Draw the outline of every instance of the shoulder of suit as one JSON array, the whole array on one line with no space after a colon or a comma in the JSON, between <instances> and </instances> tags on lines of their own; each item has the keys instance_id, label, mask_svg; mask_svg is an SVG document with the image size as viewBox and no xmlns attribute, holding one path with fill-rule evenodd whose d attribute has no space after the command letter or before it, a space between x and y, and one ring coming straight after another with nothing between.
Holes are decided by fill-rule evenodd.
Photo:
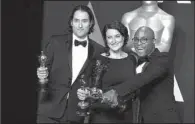
<instances>
[{"instance_id":1,"label":"shoulder of suit","mask_svg":"<svg viewBox=\"0 0 195 124\"><path fill-rule=\"evenodd\" d=\"M169 53L167 52L161 52L158 54L158 58L163 58L167 60L169 59Z\"/></svg>"},{"instance_id":2,"label":"shoulder of suit","mask_svg":"<svg viewBox=\"0 0 195 124\"><path fill-rule=\"evenodd\" d=\"M161 52L156 48L154 52L154 55L152 56L158 56L158 57L162 56L167 57L169 56L169 52Z\"/></svg>"},{"instance_id":3,"label":"shoulder of suit","mask_svg":"<svg viewBox=\"0 0 195 124\"><path fill-rule=\"evenodd\" d=\"M44 47L53 46L57 46L62 44L67 41L68 37L72 36L71 35L67 33L68 34L59 34L51 35L44 43Z\"/></svg>"},{"instance_id":4,"label":"shoulder of suit","mask_svg":"<svg viewBox=\"0 0 195 124\"><path fill-rule=\"evenodd\" d=\"M49 41L53 43L61 43L62 41L62 43L67 41L67 40L72 38L72 37L71 33L67 33L65 34L57 34L50 36Z\"/></svg>"},{"instance_id":5,"label":"shoulder of suit","mask_svg":"<svg viewBox=\"0 0 195 124\"><path fill-rule=\"evenodd\" d=\"M67 38L73 35L70 34L72 33L68 33L64 34L56 34L51 36L50 38L53 39L62 39Z\"/></svg>"}]
</instances>

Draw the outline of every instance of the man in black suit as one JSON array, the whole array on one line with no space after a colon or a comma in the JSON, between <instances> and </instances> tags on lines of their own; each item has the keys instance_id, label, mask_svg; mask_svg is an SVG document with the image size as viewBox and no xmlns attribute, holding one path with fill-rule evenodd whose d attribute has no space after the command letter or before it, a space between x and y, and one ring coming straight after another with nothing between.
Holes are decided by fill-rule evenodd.
<instances>
[{"instance_id":1,"label":"man in black suit","mask_svg":"<svg viewBox=\"0 0 195 124\"><path fill-rule=\"evenodd\" d=\"M38 77L46 77L49 73L49 85L51 96L51 100L46 103L39 104L38 113L37 123L83 123L83 118L76 115L76 111L79 100L76 94L77 89L80 88L79 78L84 73L86 81L88 76L86 69L91 60L103 50L103 47L95 42L89 38L89 34L93 31L94 23L94 17L91 10L86 6L80 5L75 7L70 17L69 24L70 28L70 32L66 34L62 35L56 35L51 37L48 42L43 49L48 59L46 64L49 72L48 74L46 70L38 70L37 73Z\"/></svg>"},{"instance_id":2,"label":"man in black suit","mask_svg":"<svg viewBox=\"0 0 195 124\"><path fill-rule=\"evenodd\" d=\"M151 28L143 26L138 29L135 34L133 39L136 52L138 56L138 66L136 69L137 74L134 79L129 80L114 88L108 92L104 93L104 97L107 97L110 101L112 105L118 105L118 98L134 93L136 90L140 89L141 91L140 95L141 103L141 113L144 119L144 123L180 123L177 114L173 92L173 73L170 67L173 64L170 60L167 52L160 52L155 46L155 38L153 30Z\"/></svg>"}]
</instances>

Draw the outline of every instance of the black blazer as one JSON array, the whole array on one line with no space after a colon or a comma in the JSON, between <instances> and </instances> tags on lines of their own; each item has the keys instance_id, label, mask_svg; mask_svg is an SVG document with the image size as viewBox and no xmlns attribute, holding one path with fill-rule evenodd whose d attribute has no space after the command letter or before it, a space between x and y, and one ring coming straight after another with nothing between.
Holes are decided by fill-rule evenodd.
<instances>
[{"instance_id":1,"label":"black blazer","mask_svg":"<svg viewBox=\"0 0 195 124\"><path fill-rule=\"evenodd\" d=\"M169 58L168 53L162 52L161 52L157 49L154 51L149 58L149 62L148 62L146 67L142 73L136 75L134 78L123 83L117 87L115 87L115 89L119 94L119 96L124 96L128 94L134 93L137 89L141 89L141 111L144 118L144 122L147 123L153 123L151 122L160 123L170 123L172 122L179 123L177 115L175 106L175 102L173 92L173 74L170 68L171 68L172 63Z\"/></svg>"},{"instance_id":2,"label":"black blazer","mask_svg":"<svg viewBox=\"0 0 195 124\"><path fill-rule=\"evenodd\" d=\"M97 55L98 55L103 51L103 47L94 41L90 39L89 38L88 57L77 78L73 84L71 86L72 70L72 35L73 34L69 33L68 34L51 36L51 37L45 46L43 50L46 55L48 58L48 60L46 64L49 70L49 85L51 97L50 101L46 103L39 105L38 113L51 118L61 118L63 115L66 108L66 107L71 111L69 112L68 113L69 117L68 115L69 120L73 119L76 115L75 109L77 105L78 101L78 99L76 95L76 91L80 86L78 80L81 74L85 73L85 80L87 80L89 74L87 74L86 68L89 64L92 59ZM67 103L66 97L68 92L70 93L68 102Z\"/></svg>"}]
</instances>

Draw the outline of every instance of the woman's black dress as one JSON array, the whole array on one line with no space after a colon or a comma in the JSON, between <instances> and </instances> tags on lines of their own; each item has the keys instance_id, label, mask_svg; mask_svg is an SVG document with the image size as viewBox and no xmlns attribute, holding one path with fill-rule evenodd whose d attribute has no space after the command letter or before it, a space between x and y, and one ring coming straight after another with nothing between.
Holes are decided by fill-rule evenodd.
<instances>
[{"instance_id":1,"label":"woman's black dress","mask_svg":"<svg viewBox=\"0 0 195 124\"><path fill-rule=\"evenodd\" d=\"M129 55L128 56L128 57L121 59L112 59L101 55L96 58L106 63L108 62L108 70L107 70L102 78L102 81L101 88L103 91L104 92L109 89L112 89L113 87L122 83L130 78L135 75L135 62L133 56ZM107 105L105 104L101 104L100 101L99 101L91 106L92 113L90 121L93 123L117 123L126 122L131 123L133 119L131 104L131 100L129 100L128 105L129 109L122 113L119 113L118 110L111 108Z\"/></svg>"}]
</instances>

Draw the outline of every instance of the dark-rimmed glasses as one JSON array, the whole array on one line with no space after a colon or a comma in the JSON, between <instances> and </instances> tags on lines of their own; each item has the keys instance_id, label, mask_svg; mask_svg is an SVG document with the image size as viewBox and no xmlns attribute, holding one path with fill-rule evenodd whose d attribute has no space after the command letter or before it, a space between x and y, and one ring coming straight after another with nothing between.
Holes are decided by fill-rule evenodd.
<instances>
[{"instance_id":1,"label":"dark-rimmed glasses","mask_svg":"<svg viewBox=\"0 0 195 124\"><path fill-rule=\"evenodd\" d=\"M148 40L153 40L155 38L149 39L144 37L140 39L136 37L135 37L132 39L135 44L138 44L140 42L142 44L144 44L148 42Z\"/></svg>"}]
</instances>

